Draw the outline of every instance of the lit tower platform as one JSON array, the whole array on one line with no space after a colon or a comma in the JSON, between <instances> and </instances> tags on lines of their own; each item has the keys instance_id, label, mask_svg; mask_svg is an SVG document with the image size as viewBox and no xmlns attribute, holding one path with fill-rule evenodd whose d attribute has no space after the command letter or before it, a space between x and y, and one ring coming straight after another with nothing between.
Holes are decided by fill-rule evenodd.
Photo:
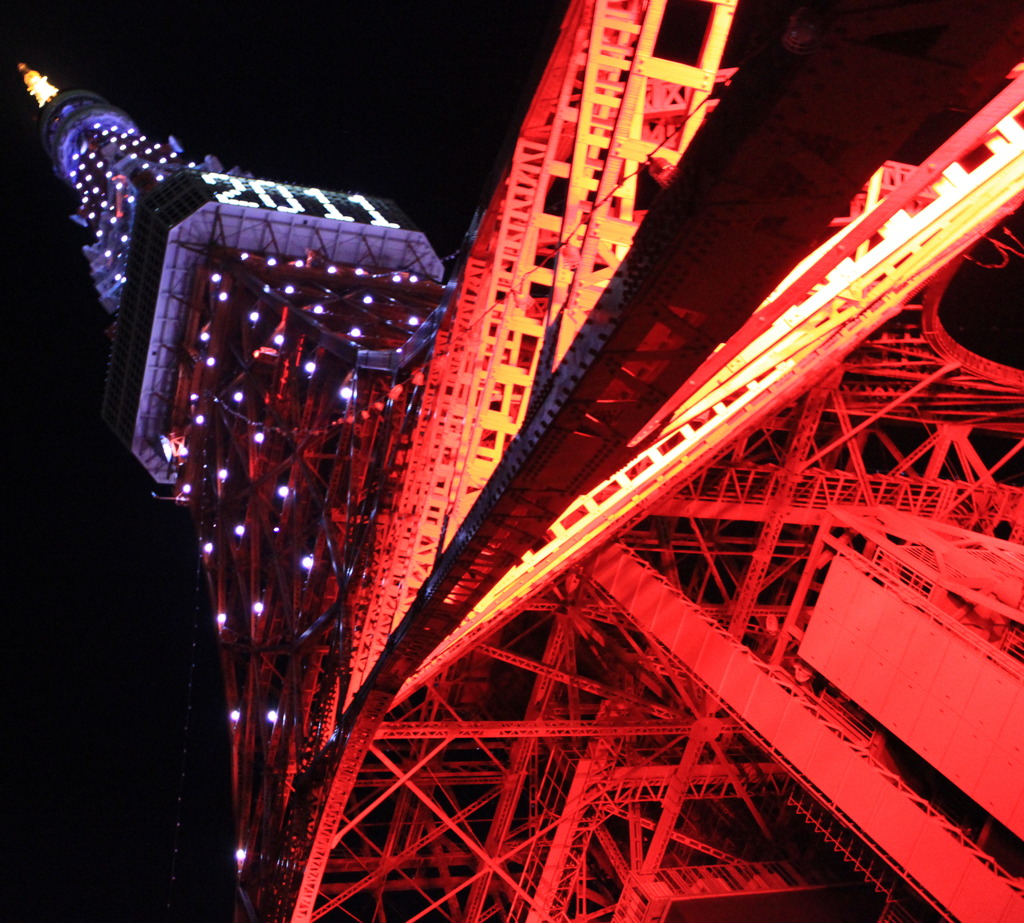
<instances>
[{"instance_id":1,"label":"lit tower platform","mask_svg":"<svg viewBox=\"0 0 1024 923\"><path fill-rule=\"evenodd\" d=\"M938 310L963 254L985 237L1015 247L1008 222L1024 198L1024 15L1019 4L869 6L841 0L823 9L737 4L573 0L500 178L447 292L443 317L401 346L406 357L432 337L431 359L387 378L420 396L380 445L395 446L396 479L363 478L376 517L343 512L353 544L332 546L358 563L320 588L310 584L336 515L331 511L283 552L256 562L243 544L254 531L289 527L297 470L261 482L260 517L242 519L219 465L239 444L255 465L246 388L211 387L241 361L209 344L246 344L244 317L222 334L218 305L224 285L270 296L291 282L251 258L200 272L191 333L180 340L196 350L164 430L184 484L210 498L198 526L214 573L233 559L248 588L222 609L226 650L246 618L245 657L226 654L228 690L251 739L237 754L275 757L289 787L242 767L240 919L683 923L749 919L1017 923L1024 918L1024 484L1024 373L969 352L946 332ZM271 584L310 606L319 592L318 642L260 647L251 611ZM356 451L324 459L321 481L364 465ZM741 50L730 60L727 39L735 16ZM321 510L351 510L327 491ZM935 136L952 109L959 125ZM924 148L909 164L896 153Z\"/></svg>"}]
</instances>

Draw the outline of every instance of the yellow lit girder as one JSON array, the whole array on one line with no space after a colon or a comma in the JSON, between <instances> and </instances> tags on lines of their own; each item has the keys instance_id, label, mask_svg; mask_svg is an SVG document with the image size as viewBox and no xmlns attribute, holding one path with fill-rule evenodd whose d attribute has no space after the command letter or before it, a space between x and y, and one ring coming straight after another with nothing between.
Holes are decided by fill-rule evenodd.
<instances>
[{"instance_id":1,"label":"yellow lit girder","mask_svg":"<svg viewBox=\"0 0 1024 923\"><path fill-rule=\"evenodd\" d=\"M668 0L574 0L566 14L560 38L522 125L509 166L485 214L451 305L452 328L443 336L427 382L424 405L433 408L411 453L399 512L375 581L378 591L368 625L397 624L447 541L455 532L523 423L550 325L558 318L555 361L560 358L628 251L643 214L636 211L636 177L655 157L674 168L707 113L737 0L711 1L696 63L686 64L655 56L654 50ZM377 646L353 664L352 691L374 663L387 636L387 629L367 633Z\"/></svg>"}]
</instances>

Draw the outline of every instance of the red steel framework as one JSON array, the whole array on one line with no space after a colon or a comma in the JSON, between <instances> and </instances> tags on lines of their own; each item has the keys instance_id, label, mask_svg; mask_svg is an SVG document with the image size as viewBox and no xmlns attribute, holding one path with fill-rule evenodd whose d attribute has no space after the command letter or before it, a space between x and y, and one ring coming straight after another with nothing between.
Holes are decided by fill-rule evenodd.
<instances>
[{"instance_id":1,"label":"red steel framework","mask_svg":"<svg viewBox=\"0 0 1024 923\"><path fill-rule=\"evenodd\" d=\"M450 287L434 342L397 368L390 358L441 296L436 285L395 274L301 260L278 266L212 243L196 271L184 343L208 334L213 364L183 349L170 429L182 483L206 485L191 496L216 601L233 726L241 920L663 923L738 918L1024 921L1024 453L1024 373L972 354L943 329L938 304L964 253L1014 214L1024 197L1024 12L1019 4L831 4L826 14L766 5L758 27L775 37L734 67L721 68L736 1L573 0L501 178ZM340 325L358 314L381 355L377 366L315 338L302 313L327 291ZM915 165L888 159L950 105L967 112L962 125ZM276 352L248 318L270 314L288 343ZM226 395L237 384L238 400L213 399L197 423L197 395ZM371 315L360 307L368 293L388 309ZM694 34L672 34L683 12Z\"/></svg>"},{"instance_id":2,"label":"red steel framework","mask_svg":"<svg viewBox=\"0 0 1024 923\"><path fill-rule=\"evenodd\" d=\"M865 900L865 919L921 915L927 905L961 920L1017 919L1023 908L1008 829L1020 831L1019 787L999 796L976 781L1021 765L1010 726L993 735L1010 750L956 767L931 757L965 792L922 798L923 782L893 765L900 742L884 701L870 714L843 688L860 685L812 668L821 655L801 646L820 594L837 597L830 559L868 539L843 510L900 510L899 545L933 544L927 523L939 522L988 536L1010 587L1020 575L1021 487L1001 483L1020 448L1020 375L952 352L934 308L907 307L908 295L1018 205L1021 193L1020 79L918 168L879 166L842 231L769 292L813 240L806 211L857 189L800 172L809 187L778 202L778 170L749 177L751 161L807 170L769 127L745 132L734 161L716 175L701 156L725 156L719 137L681 161L717 82L744 77L717 70L733 5L709 4L698 59L686 65L654 55L663 3L573 3L496 194L467 255L425 386L429 417L416 431L368 609L376 627L365 666L353 673L340 739L292 918L659 920L741 895L803 895L793 907ZM991 619L987 644L969 636L993 604L956 591L948 574L936 582L960 608L907 599L902 617L925 614L1020 689L1020 601ZM847 174L867 176L889 139L869 139L852 113L831 128ZM805 69L765 104L787 115L787 141L801 132L791 102L822 84ZM637 177L645 170L669 186L635 245ZM769 216L797 228L743 252L743 233ZM719 323L678 309L712 284L708 300L732 313ZM859 21L851 10L847 27L861 39L913 24ZM720 256L746 269L733 285L704 264ZM815 103L845 111L836 73ZM747 209L720 206L722 193L742 183ZM877 577L863 554L843 587ZM688 162L713 191L688 189ZM857 889L866 880L885 897L871 903ZM892 71L873 89L894 91Z\"/></svg>"},{"instance_id":3,"label":"red steel framework","mask_svg":"<svg viewBox=\"0 0 1024 923\"><path fill-rule=\"evenodd\" d=\"M425 386L430 418L417 430L372 603L397 622L418 590L410 615L385 639L340 723L345 746L329 786L292 918L659 920L743 895L797 895L826 915L827 896L849 904L865 880L881 893L862 918L909 919L935 910L963 920L1018 919L1023 907L1007 828L1020 830L1019 786L998 798L965 778L995 775L995 761L955 768L933 758L967 793L926 799L893 764L900 744L883 703L871 714L800 652L819 594L837 595L829 567L838 543L866 542L843 509L905 509L900 543L932 542L926 523L942 522L989 536L1009 586L1020 576L1021 490L1003 483L1021 446L1020 375L951 350L934 308L907 307L908 295L1020 203L1020 81L918 168L885 163L858 198L828 175L779 204L776 172L725 179L701 200L679 160L716 86L735 75L717 70L732 4L709 4L699 60L685 65L653 54L664 6L656 3L572 4L505 174L468 254ZM1019 594L971 651L1021 688ZM836 101L837 72L817 103L850 112L829 139L867 178L887 141L864 142L851 98ZM856 198L843 230L770 293L766 280L783 276L809 248L808 201ZM737 173L757 161L807 169L768 129L740 138ZM637 177L677 171L646 223L652 235L635 243ZM688 301L688 283L733 314L718 328L672 307ZM806 71L770 101L789 117L787 141L800 134L791 99L813 93ZM743 250L743 229L768 219L801 229ZM746 270L734 285L691 256L711 249ZM951 606L928 616L964 644L968 601L944 585L960 603L960 628L950 625ZM726 214L715 197L742 181L748 213ZM860 21L851 10L847 27L860 38L914 25ZM1009 764L1020 766L1012 728L999 730ZM926 612L915 597L902 614ZM856 575L874 574L862 555Z\"/></svg>"}]
</instances>

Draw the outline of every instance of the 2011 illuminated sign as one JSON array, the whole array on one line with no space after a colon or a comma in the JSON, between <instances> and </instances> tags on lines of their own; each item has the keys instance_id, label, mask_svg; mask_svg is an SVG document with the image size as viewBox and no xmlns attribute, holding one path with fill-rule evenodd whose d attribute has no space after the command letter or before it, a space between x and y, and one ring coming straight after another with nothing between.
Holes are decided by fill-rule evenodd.
<instances>
[{"instance_id":1,"label":"2011 illuminated sign","mask_svg":"<svg viewBox=\"0 0 1024 923\"><path fill-rule=\"evenodd\" d=\"M401 227L398 223L388 220L375 205L362 195L325 191L312 187L302 187L270 181L208 172L201 174L203 180L212 187L214 200L223 204L268 209L291 214L307 214L314 217L393 228Z\"/></svg>"}]
</instances>

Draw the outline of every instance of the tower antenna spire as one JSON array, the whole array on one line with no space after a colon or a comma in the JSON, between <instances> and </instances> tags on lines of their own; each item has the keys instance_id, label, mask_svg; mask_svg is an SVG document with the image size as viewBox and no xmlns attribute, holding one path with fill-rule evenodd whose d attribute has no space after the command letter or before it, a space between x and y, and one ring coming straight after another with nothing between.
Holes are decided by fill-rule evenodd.
<instances>
[{"instance_id":1,"label":"tower antenna spire","mask_svg":"<svg viewBox=\"0 0 1024 923\"><path fill-rule=\"evenodd\" d=\"M46 76L42 75L37 71L29 68L25 63L18 63L18 70L22 74L29 93L34 97L41 108L60 91L51 83Z\"/></svg>"}]
</instances>

